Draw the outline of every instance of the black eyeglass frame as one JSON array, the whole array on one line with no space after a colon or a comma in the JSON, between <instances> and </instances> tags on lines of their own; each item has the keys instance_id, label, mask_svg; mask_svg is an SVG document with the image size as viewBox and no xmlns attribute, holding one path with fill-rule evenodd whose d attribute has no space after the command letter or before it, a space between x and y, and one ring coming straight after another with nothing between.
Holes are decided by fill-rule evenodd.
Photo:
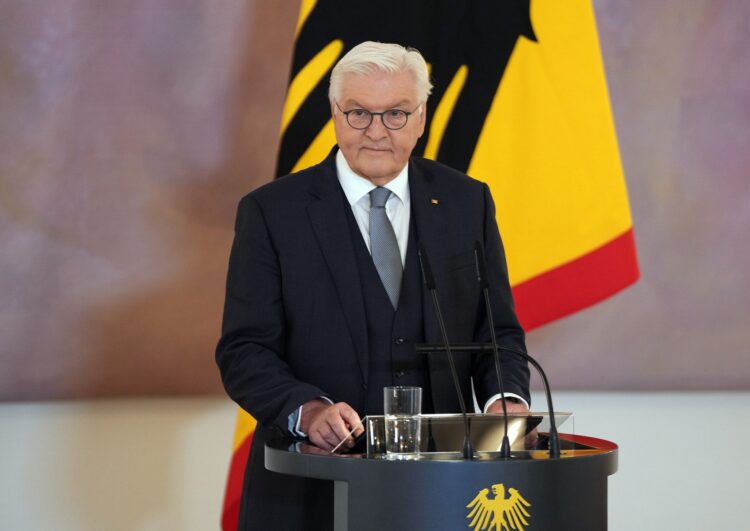
<instances>
[{"instance_id":1,"label":"black eyeglass frame","mask_svg":"<svg viewBox=\"0 0 750 531\"><path fill-rule=\"evenodd\" d=\"M334 102L339 111L344 115L348 125L356 130L365 130L371 126L375 116L380 116L381 122L386 129L394 131L403 129L407 124L410 116L416 112L421 107L421 103L411 112L400 109L391 109L381 112L372 112L366 109L358 108L352 109L348 111L344 111L339 105L338 102ZM403 125L397 128L390 127L385 123L384 115L393 111L398 111L404 113L406 119ZM367 113L371 117L367 125L363 127L357 127L351 124L349 120L349 114L358 111L362 111Z\"/></svg>"}]
</instances>

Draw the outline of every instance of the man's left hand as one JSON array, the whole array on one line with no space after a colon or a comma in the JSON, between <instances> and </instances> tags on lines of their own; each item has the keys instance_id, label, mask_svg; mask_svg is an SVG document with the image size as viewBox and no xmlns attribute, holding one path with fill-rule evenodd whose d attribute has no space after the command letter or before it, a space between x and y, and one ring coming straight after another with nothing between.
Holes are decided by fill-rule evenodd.
<instances>
[{"instance_id":1,"label":"man's left hand","mask_svg":"<svg viewBox=\"0 0 750 531\"><path fill-rule=\"evenodd\" d=\"M510 400L506 400L506 408L509 415L514 413L521 414L528 413L529 411L528 407L524 403L520 402L515 402ZM498 399L492 403L490 405L487 410L487 413L492 413L503 414L502 401Z\"/></svg>"}]
</instances>

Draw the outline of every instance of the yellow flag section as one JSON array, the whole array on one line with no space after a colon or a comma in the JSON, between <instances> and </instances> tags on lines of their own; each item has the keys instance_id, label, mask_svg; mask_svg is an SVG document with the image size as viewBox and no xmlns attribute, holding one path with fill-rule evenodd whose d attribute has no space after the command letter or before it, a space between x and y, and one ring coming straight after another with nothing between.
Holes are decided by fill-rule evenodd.
<instances>
[{"instance_id":1,"label":"yellow flag section","mask_svg":"<svg viewBox=\"0 0 750 531\"><path fill-rule=\"evenodd\" d=\"M307 64L291 82L288 91L282 116L282 137L286 131L286 127L293 117L301 104L307 97L312 88L316 86L324 76L328 75L330 71L341 56L344 46L341 40L336 39L332 41ZM308 148L293 167L292 173L302 170L318 163L323 160L336 142L333 122L330 118L321 131L313 140Z\"/></svg>"},{"instance_id":2,"label":"yellow flag section","mask_svg":"<svg viewBox=\"0 0 750 531\"><path fill-rule=\"evenodd\" d=\"M538 43L521 37L516 44L477 143L468 173L489 184L497 207L497 217L504 243L519 319L527 330L591 305L634 282L639 276L627 195L610 108L593 10L589 1L534 0L531 4L531 17Z\"/></svg>"}]
</instances>

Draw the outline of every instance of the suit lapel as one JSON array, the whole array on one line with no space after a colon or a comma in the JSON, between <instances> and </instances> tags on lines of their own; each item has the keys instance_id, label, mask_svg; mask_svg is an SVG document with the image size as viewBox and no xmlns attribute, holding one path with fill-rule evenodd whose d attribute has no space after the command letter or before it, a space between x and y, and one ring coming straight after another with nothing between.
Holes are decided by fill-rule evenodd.
<instances>
[{"instance_id":1,"label":"suit lapel","mask_svg":"<svg viewBox=\"0 0 750 531\"><path fill-rule=\"evenodd\" d=\"M443 193L433 174L411 162L409 171L410 189L412 196L412 211L415 218L418 237L428 254L439 293L447 278L446 263L446 256L451 243L446 238L451 232L448 225L449 221L445 209L448 202L458 200ZM454 394L449 391L454 386L447 354L443 352L428 353L428 360L433 402L436 412L458 411L458 400L451 398ZM440 331L431 294L423 288L423 313L425 342L442 344L443 340ZM449 336L450 341L456 340ZM464 392L465 400L468 395ZM443 311L447 310L443 304Z\"/></svg>"},{"instance_id":2,"label":"suit lapel","mask_svg":"<svg viewBox=\"0 0 750 531\"><path fill-rule=\"evenodd\" d=\"M439 269L442 263L442 251L444 244L442 240L446 233L445 220L441 213L440 202L441 198L434 182L434 176L417 167L414 163L410 161L409 172L409 178L412 210L415 220L418 239L423 245L425 249L436 277L440 279ZM429 342L442 342L431 296L427 290L423 288L423 312L425 340ZM437 354L439 358L444 354ZM431 354L430 358L436 355Z\"/></svg>"},{"instance_id":3,"label":"suit lapel","mask_svg":"<svg viewBox=\"0 0 750 531\"><path fill-rule=\"evenodd\" d=\"M317 169L310 192L316 199L307 208L309 218L328 267L342 307L355 348L363 381L367 384L368 376L368 341L365 310L362 296L360 279L345 210L348 206L345 201L336 174L334 149L329 156Z\"/></svg>"}]
</instances>

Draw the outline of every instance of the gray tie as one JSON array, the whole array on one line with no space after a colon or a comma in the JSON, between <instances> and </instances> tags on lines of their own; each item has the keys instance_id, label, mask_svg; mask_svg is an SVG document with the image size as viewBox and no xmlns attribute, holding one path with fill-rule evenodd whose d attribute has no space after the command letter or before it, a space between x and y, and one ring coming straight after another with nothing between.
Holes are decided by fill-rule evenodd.
<instances>
[{"instance_id":1,"label":"gray tie","mask_svg":"<svg viewBox=\"0 0 750 531\"><path fill-rule=\"evenodd\" d=\"M387 188L377 187L370 192L371 205L370 214L370 239L372 259L394 309L397 309L403 271L399 247L393 227L386 213L385 205L391 193Z\"/></svg>"}]
</instances>

